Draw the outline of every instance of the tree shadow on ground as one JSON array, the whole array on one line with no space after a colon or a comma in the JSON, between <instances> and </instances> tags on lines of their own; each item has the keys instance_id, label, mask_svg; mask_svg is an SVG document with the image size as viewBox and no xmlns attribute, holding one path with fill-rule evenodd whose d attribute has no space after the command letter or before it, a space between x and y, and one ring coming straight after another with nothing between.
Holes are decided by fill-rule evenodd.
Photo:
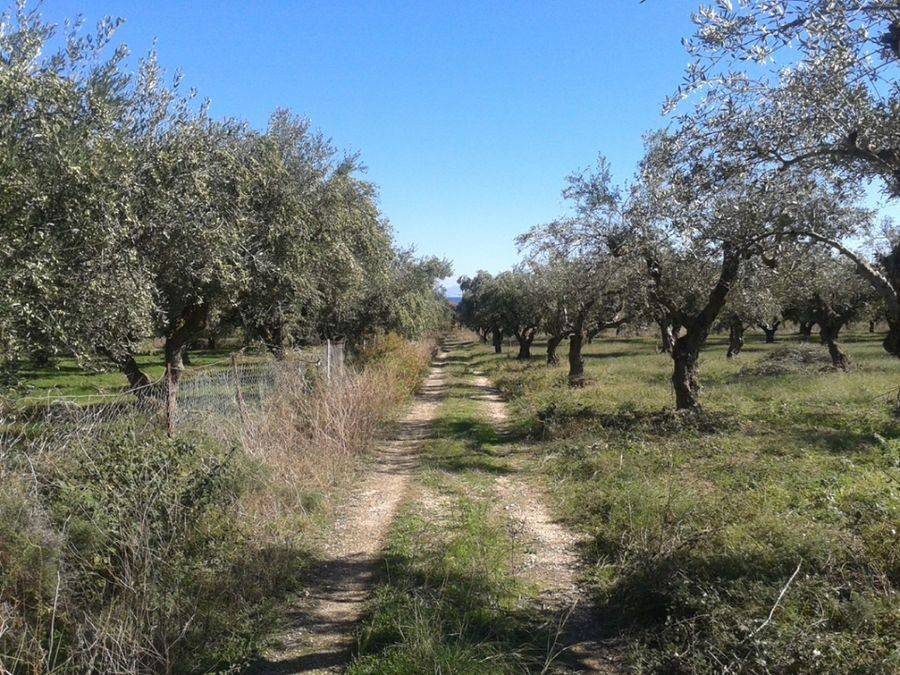
<instances>
[{"instance_id":1,"label":"tree shadow on ground","mask_svg":"<svg viewBox=\"0 0 900 675\"><path fill-rule=\"evenodd\" d=\"M474 658L476 663L514 661L519 669L529 672L540 672L546 661L548 644L552 644L555 626L527 605L497 600L518 596L519 592L506 580L448 570L439 564L429 569L401 555L387 555L382 568L383 593L376 594L386 606L374 609L388 614L390 620L368 625L362 633L356 657L362 657L390 653L400 646L409 644L409 636L417 634L416 621L427 621L427 636L440 644L423 651L438 662L427 664L419 662L407 665L425 669L445 665L451 673L453 667L468 665ZM422 655L417 651L407 658L418 659Z\"/></svg>"},{"instance_id":2,"label":"tree shadow on ground","mask_svg":"<svg viewBox=\"0 0 900 675\"><path fill-rule=\"evenodd\" d=\"M244 672L261 675L267 673L294 673L312 671L344 665L350 660L353 643L352 637L344 643L335 644L329 637L335 635L354 636L358 617L350 615L335 617L323 617L316 609L319 602L330 600L335 584L342 584L351 589L368 587L371 583L375 567L370 557L358 555L335 558L315 558L307 563L308 571L303 576L303 593L281 618L282 638L274 643L276 655L258 655ZM326 647L317 648L317 641L323 639L327 643Z\"/></svg>"},{"instance_id":3,"label":"tree shadow on ground","mask_svg":"<svg viewBox=\"0 0 900 675\"><path fill-rule=\"evenodd\" d=\"M596 352L584 351L582 355L585 359L598 360L627 356L635 356L634 352L622 350L617 351L601 352Z\"/></svg>"}]
</instances>

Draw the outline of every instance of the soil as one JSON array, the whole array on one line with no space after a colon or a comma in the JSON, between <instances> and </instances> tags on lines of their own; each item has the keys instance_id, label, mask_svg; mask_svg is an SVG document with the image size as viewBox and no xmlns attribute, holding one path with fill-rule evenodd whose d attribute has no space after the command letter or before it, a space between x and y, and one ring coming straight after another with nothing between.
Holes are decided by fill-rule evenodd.
<instances>
[{"instance_id":1,"label":"soil","mask_svg":"<svg viewBox=\"0 0 900 675\"><path fill-rule=\"evenodd\" d=\"M380 446L368 471L339 514L331 542L326 548L323 559L309 574L310 584L304 597L298 598L288 615L290 628L280 641L281 645L251 667L251 673L274 673L341 672L349 660L356 641L356 631L380 564L382 546L397 509L408 495L410 480L417 467L420 446L429 435L440 403L446 394L445 361L447 354L443 349L407 415L399 422L391 439Z\"/></svg>"},{"instance_id":2,"label":"soil","mask_svg":"<svg viewBox=\"0 0 900 675\"><path fill-rule=\"evenodd\" d=\"M515 534L524 541L526 554L521 575L540 589L541 611L550 614L558 629L557 662L581 672L619 672L617 651L612 645L603 643L598 634L599 626L590 595L580 582L583 566L579 548L586 543L586 537L575 533L552 517L546 506L548 496L528 480L522 461L516 462L514 473L498 477L495 483L495 490L506 513L517 525ZM473 383L479 391L473 396L481 402L496 429L502 434L506 431L507 419L506 402L485 376L477 375Z\"/></svg>"}]
</instances>

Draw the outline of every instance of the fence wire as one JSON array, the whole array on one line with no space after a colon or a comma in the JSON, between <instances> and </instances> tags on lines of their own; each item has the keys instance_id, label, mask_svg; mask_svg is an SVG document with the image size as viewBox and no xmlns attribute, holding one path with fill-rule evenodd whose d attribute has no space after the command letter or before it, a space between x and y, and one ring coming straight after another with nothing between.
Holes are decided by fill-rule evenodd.
<instances>
[{"instance_id":1,"label":"fence wire","mask_svg":"<svg viewBox=\"0 0 900 675\"><path fill-rule=\"evenodd\" d=\"M77 428L80 432L128 419L143 421L166 428L171 433L202 424L207 429L219 424L228 425L239 423L246 413L260 408L277 390L280 377L290 376L296 381L298 375L310 383L317 378L329 380L343 372L345 365L344 344L327 342L321 347L288 353L284 359L249 360L239 353L210 365L185 370L175 382L168 376L141 388L106 394L20 399L18 405L0 413L0 440L8 443L11 437L51 432L64 434Z\"/></svg>"}]
</instances>

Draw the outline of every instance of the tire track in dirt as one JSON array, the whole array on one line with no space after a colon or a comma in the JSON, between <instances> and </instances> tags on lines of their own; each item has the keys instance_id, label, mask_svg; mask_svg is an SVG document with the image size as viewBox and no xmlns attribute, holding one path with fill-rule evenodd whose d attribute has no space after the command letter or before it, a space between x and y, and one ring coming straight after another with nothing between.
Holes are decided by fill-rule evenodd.
<instances>
[{"instance_id":1,"label":"tire track in dirt","mask_svg":"<svg viewBox=\"0 0 900 675\"><path fill-rule=\"evenodd\" d=\"M598 640L599 627L590 596L579 580L583 564L577 549L587 537L573 532L555 520L545 505L547 496L519 474L523 473L522 466L512 466L515 472L497 477L494 485L502 507L516 524L516 535L522 538L526 546L526 555L521 575L540 589L541 610L551 615L559 628L557 650L561 652L558 661L581 672L620 673L615 654ZM498 433L503 434L507 426L507 404L487 377L477 373L473 385L480 391L472 397L480 402Z\"/></svg>"},{"instance_id":2,"label":"tire track in dirt","mask_svg":"<svg viewBox=\"0 0 900 675\"><path fill-rule=\"evenodd\" d=\"M327 546L324 559L309 575L311 582L308 593L291 608L288 617L291 627L281 640L282 647L251 666L250 673L341 672L350 660L356 631L380 565L381 552L387 533L399 506L407 495L411 477L418 465L420 446L429 436L440 404L446 394L445 362L448 352L443 347L421 391L415 398L411 409L398 425L392 439L382 444L375 454L373 464L358 487L353 492L337 521L331 543Z\"/></svg>"}]
</instances>

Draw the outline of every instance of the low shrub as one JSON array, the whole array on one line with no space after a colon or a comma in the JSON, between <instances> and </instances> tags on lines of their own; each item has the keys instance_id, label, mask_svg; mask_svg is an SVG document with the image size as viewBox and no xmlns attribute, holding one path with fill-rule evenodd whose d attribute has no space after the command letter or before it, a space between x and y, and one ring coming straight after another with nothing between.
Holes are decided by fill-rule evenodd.
<instances>
[{"instance_id":1,"label":"low shrub","mask_svg":"<svg viewBox=\"0 0 900 675\"><path fill-rule=\"evenodd\" d=\"M431 360L437 352L437 341L432 338L411 342L392 332L369 342L357 352L357 359L368 368L376 370L400 384L399 392L408 396L418 390L428 369Z\"/></svg>"},{"instance_id":2,"label":"low shrub","mask_svg":"<svg viewBox=\"0 0 900 675\"><path fill-rule=\"evenodd\" d=\"M24 435L0 438L0 672L221 672L240 669L263 647L277 625L284 597L298 588L311 553L313 535L327 513L327 502L354 471L358 457L372 445L380 427L417 385L430 357L430 347L389 339L369 361L326 380L311 378L288 359L279 370L274 391L239 419L203 418L171 439L148 416L105 415L98 409L69 411L64 427L47 424Z\"/></svg>"},{"instance_id":3,"label":"low shrub","mask_svg":"<svg viewBox=\"0 0 900 675\"><path fill-rule=\"evenodd\" d=\"M88 440L73 440L64 446L67 452L45 452L34 465L34 482L27 490L21 478L3 492L0 528L19 532L15 537L4 536L0 545L0 600L12 628L0 637L0 656L14 671L120 672L165 671L177 664L185 670L210 670L248 658L248 647L262 630L260 599L273 595L267 584L243 585L242 579L253 558L252 536L242 528L237 507L241 495L254 486L252 478L241 465L239 451L200 437L170 439L156 429L133 422L109 425Z\"/></svg>"}]
</instances>

